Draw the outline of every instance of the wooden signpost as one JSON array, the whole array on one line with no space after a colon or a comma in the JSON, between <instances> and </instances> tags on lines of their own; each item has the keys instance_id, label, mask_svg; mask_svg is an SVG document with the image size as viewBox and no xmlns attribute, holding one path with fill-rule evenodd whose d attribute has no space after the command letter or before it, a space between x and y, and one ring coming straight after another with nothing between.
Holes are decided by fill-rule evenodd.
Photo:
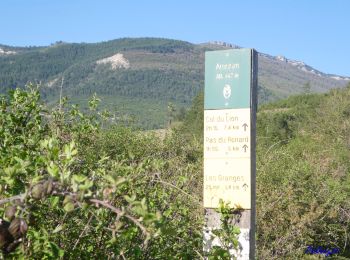
<instances>
[{"instance_id":1,"label":"wooden signpost","mask_svg":"<svg viewBox=\"0 0 350 260\"><path fill-rule=\"evenodd\" d=\"M256 171L255 148L256 132L255 127L257 103L257 52L252 49L233 49L227 50L206 52L205 59L205 85L204 118L204 205L206 209L205 248L208 252L213 245L220 245L220 241L211 240L212 235L211 231L220 227L220 216L214 209L218 207L220 199L234 208L242 208L241 217L235 224L240 228L241 232L239 239L240 248L231 253L239 259L254 259L255 255L255 175Z\"/></svg>"}]
</instances>

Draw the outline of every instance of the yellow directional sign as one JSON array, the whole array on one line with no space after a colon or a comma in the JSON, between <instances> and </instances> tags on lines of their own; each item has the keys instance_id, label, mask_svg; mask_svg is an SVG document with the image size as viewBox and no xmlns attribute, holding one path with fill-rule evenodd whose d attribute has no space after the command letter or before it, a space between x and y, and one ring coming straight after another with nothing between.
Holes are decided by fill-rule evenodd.
<instances>
[{"instance_id":1,"label":"yellow directional sign","mask_svg":"<svg viewBox=\"0 0 350 260\"><path fill-rule=\"evenodd\" d=\"M216 208L221 198L226 202L230 202L231 206L239 206L243 208L251 208L251 203L250 199L251 187L250 183L251 181L250 175L251 170L250 159L251 152L250 147L250 108L232 109L206 110L204 114L204 207L212 208Z\"/></svg>"},{"instance_id":2,"label":"yellow directional sign","mask_svg":"<svg viewBox=\"0 0 350 260\"><path fill-rule=\"evenodd\" d=\"M252 205L255 195L255 126L256 104L256 61L255 63L256 53L250 49L236 49L230 50L206 52L205 71L204 136L204 208L214 208L218 207L220 199L234 207L239 206L244 209L252 209Z\"/></svg>"},{"instance_id":3,"label":"yellow directional sign","mask_svg":"<svg viewBox=\"0 0 350 260\"><path fill-rule=\"evenodd\" d=\"M204 158L250 158L250 108L245 108L243 109L231 109L209 110L205 110L204 115Z\"/></svg>"},{"instance_id":4,"label":"yellow directional sign","mask_svg":"<svg viewBox=\"0 0 350 260\"><path fill-rule=\"evenodd\" d=\"M204 160L204 207L211 208L217 207L220 199L230 203L231 206L239 206L248 210L251 206L251 199L250 195L251 191L250 178L250 172L251 168L250 161L250 157L244 158L212 158Z\"/></svg>"}]
</instances>

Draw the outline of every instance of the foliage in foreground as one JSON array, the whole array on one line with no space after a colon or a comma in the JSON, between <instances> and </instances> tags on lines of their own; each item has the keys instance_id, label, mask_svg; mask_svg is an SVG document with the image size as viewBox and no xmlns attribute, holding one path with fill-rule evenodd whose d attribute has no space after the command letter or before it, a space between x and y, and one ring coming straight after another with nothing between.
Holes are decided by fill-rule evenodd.
<instances>
[{"instance_id":1,"label":"foliage in foreground","mask_svg":"<svg viewBox=\"0 0 350 260\"><path fill-rule=\"evenodd\" d=\"M308 248L323 248L329 251L340 251L338 256L350 257L350 121L350 86L345 89L332 91L326 94L310 94L291 97L287 99L265 105L260 108L257 117L257 255L258 259L317 259L305 254ZM203 130L203 98L199 97L194 101L194 106L189 113L183 129L195 133L197 139L201 141Z\"/></svg>"},{"instance_id":2,"label":"foliage in foreground","mask_svg":"<svg viewBox=\"0 0 350 260\"><path fill-rule=\"evenodd\" d=\"M89 102L91 113L87 115L82 114L76 106L66 107L64 102L52 111L47 111L41 103L38 90L32 85L28 91L14 90L9 97L0 98L0 200L3 207L0 210L6 223L17 220L16 238L23 240L18 249L7 256L14 258L25 259L85 258L98 259L123 258L128 259L184 259L201 258L202 236L202 223L201 190L201 145L197 142L183 141L178 134L169 134L163 139L153 134L147 134L123 128L102 129L101 126L108 115L101 113L97 119L95 110L99 99L95 97ZM5 224L1 224L0 237L1 247L9 248L16 240L8 241L3 237Z\"/></svg>"},{"instance_id":3,"label":"foliage in foreground","mask_svg":"<svg viewBox=\"0 0 350 260\"><path fill-rule=\"evenodd\" d=\"M343 90L332 90L329 94L320 95L312 94L294 97L262 107L258 115L257 131L258 135L257 160L257 243L258 254L261 259L302 258L308 248L338 249L342 256L350 256L349 235L350 225L350 143L350 87Z\"/></svg>"},{"instance_id":4,"label":"foliage in foreground","mask_svg":"<svg viewBox=\"0 0 350 260\"><path fill-rule=\"evenodd\" d=\"M90 101L91 114L83 115L76 107L58 106L54 111L47 111L40 103L38 91L33 88L29 91L14 90L10 97L0 98L0 201L4 207L0 210L7 222L14 217L12 213L15 208L15 218L20 220L16 232L26 232L22 244L8 257L25 259L32 258L49 259L63 257L97 258L156 259L196 259L202 257L202 215L201 198L197 195L202 193L202 100L199 96L180 129L163 137L154 134L134 131L122 128L103 129L103 118L109 118L106 113L99 114L99 119L94 116L98 99L94 98ZM349 257L350 204L350 138L350 88L342 90L336 90L324 95L307 95L292 97L286 100L264 106L258 112L257 133L257 254L259 259L316 259L304 254L309 247L338 248L342 257ZM217 259L224 259L226 252L215 251ZM229 228L232 234L237 234L239 230ZM196 138L191 138L190 129ZM28 226L21 225L23 220Z\"/></svg>"}]
</instances>

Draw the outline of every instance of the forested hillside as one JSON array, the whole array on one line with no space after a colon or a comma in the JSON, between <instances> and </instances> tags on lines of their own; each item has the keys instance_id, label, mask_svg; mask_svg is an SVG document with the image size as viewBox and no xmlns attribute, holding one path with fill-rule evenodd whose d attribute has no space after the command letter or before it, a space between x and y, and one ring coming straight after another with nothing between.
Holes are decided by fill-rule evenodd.
<instances>
[{"instance_id":1,"label":"forested hillside","mask_svg":"<svg viewBox=\"0 0 350 260\"><path fill-rule=\"evenodd\" d=\"M65 103L50 109L43 104L37 88L33 86L25 91L17 89L0 100L0 211L3 217L0 227L0 247L6 257L16 259L55 259L59 258L132 259L202 259L205 255L202 251L203 208L202 203L202 166L203 96L199 95L182 123L161 136L156 133L137 131L106 123L110 118L106 114L97 112L99 100L95 97L90 99L87 112L83 113L75 107ZM306 94L293 97L259 107L257 126L257 255L259 259L318 259L306 254L308 247L336 249L338 257L350 257L349 235L350 221L350 137L350 86L342 90L333 90L325 94ZM223 229L218 233L236 245L237 228ZM227 259L227 248L212 252L209 259ZM226 216L232 216L232 212L221 207Z\"/></svg>"},{"instance_id":2,"label":"forested hillside","mask_svg":"<svg viewBox=\"0 0 350 260\"><path fill-rule=\"evenodd\" d=\"M132 118L141 128L163 128L167 125L168 119L167 106L170 101L178 112L183 108L187 109L196 95L203 89L204 69L204 51L223 49L232 47L218 44L194 44L182 41L154 38L124 38L111 41L90 44L84 43L70 43L58 42L50 46L38 47L15 47L0 45L1 50L0 57L0 93L5 93L10 89L17 87L22 87L29 82L40 82L42 86L41 91L43 99L51 105L58 100L60 93L69 97L71 102L80 104L84 110L88 108L84 105L89 97L96 92L102 101L100 108L110 110L116 120L122 121L126 118ZM259 59L259 102L264 102L286 97L292 94L307 92L324 92L331 88L344 87L347 81L343 78L336 79L331 75L320 73L307 66L302 68L268 55L260 54Z\"/></svg>"}]
</instances>

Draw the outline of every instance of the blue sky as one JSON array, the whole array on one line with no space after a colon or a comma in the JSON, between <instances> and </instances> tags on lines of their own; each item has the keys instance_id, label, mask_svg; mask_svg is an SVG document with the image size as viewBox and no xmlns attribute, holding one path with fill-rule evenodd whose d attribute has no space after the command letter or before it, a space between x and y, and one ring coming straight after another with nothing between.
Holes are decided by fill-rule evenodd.
<instances>
[{"instance_id":1,"label":"blue sky","mask_svg":"<svg viewBox=\"0 0 350 260\"><path fill-rule=\"evenodd\" d=\"M0 0L0 43L10 45L22 46L37 45L47 45L59 40L70 42L99 42L124 37L157 37L170 38L188 41L194 43L199 43L216 40L229 42L245 47L255 48L259 51L273 55L283 55L291 59L301 60L321 71L328 73L350 76L350 54L349 50L350 42L350 1L346 0L210 0L178 0L174 1L158 0L123 0L11 0Z\"/></svg>"}]
</instances>

